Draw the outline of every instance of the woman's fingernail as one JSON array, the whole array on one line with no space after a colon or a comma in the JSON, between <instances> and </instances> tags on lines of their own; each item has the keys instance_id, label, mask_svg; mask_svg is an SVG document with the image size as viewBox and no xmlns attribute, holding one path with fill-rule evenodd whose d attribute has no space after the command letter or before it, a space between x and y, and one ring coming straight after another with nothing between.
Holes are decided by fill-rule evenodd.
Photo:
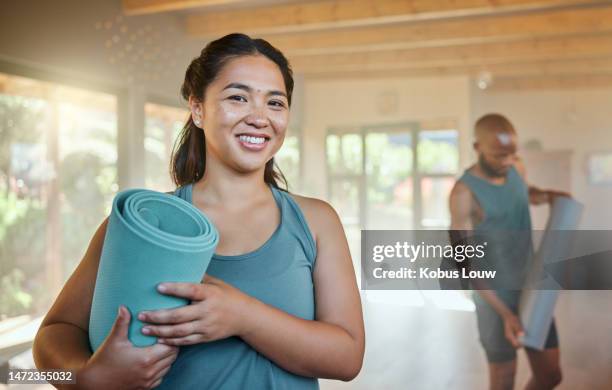
<instances>
[{"instance_id":1,"label":"woman's fingernail","mask_svg":"<svg viewBox=\"0 0 612 390\"><path fill-rule=\"evenodd\" d=\"M163 284L159 284L158 286L158 290L162 292L166 291L166 285Z\"/></svg>"},{"instance_id":2,"label":"woman's fingernail","mask_svg":"<svg viewBox=\"0 0 612 390\"><path fill-rule=\"evenodd\" d=\"M142 330L143 333L148 334L150 333L150 328L146 327L143 327Z\"/></svg>"},{"instance_id":3,"label":"woman's fingernail","mask_svg":"<svg viewBox=\"0 0 612 390\"><path fill-rule=\"evenodd\" d=\"M144 313L139 313L138 315L138 319L141 320L145 320L146 316Z\"/></svg>"}]
</instances>

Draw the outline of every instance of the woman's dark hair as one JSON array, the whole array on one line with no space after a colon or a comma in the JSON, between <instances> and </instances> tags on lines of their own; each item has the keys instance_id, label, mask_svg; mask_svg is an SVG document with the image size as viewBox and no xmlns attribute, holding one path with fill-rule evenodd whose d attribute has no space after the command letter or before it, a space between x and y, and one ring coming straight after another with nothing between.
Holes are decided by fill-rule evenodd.
<instances>
[{"instance_id":1,"label":"woman's dark hair","mask_svg":"<svg viewBox=\"0 0 612 390\"><path fill-rule=\"evenodd\" d=\"M242 56L257 55L263 55L278 65L283 77L289 105L291 105L291 97L294 85L292 71L285 56L264 39L253 39L242 33L232 33L207 44L201 52L199 57L194 58L186 70L185 78L181 88L181 95L186 101L192 96L202 103L207 88L215 79L225 64L231 59ZM170 174L174 182L179 187L197 181L204 176L206 156L204 132L193 123L192 115L190 115L173 147L170 168ZM282 181L286 190L288 186L286 179L272 158L266 164L264 172L264 181L269 184L280 189L277 181Z\"/></svg>"}]
</instances>

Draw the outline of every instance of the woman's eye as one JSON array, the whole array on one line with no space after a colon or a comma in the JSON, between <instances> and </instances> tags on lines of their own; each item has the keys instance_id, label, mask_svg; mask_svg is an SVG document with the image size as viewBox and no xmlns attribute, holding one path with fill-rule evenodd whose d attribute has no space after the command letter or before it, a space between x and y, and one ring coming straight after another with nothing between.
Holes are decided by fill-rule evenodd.
<instances>
[{"instance_id":1,"label":"woman's eye","mask_svg":"<svg viewBox=\"0 0 612 390\"><path fill-rule=\"evenodd\" d=\"M283 107L285 106L283 102L282 101L278 101L274 100L275 101L270 101L270 105L271 104L274 106L279 107Z\"/></svg>"},{"instance_id":2,"label":"woman's eye","mask_svg":"<svg viewBox=\"0 0 612 390\"><path fill-rule=\"evenodd\" d=\"M243 96L238 95L234 95L229 97L229 99L235 100L238 101L242 101L246 102L246 100Z\"/></svg>"}]
</instances>

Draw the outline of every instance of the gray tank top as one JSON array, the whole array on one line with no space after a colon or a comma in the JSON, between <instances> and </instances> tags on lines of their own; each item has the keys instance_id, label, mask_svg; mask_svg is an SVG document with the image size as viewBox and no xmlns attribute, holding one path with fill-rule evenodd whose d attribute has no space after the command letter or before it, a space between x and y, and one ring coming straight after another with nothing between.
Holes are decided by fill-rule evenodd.
<instances>
[{"instance_id":1,"label":"gray tank top","mask_svg":"<svg viewBox=\"0 0 612 390\"><path fill-rule=\"evenodd\" d=\"M526 275L527 268L533 254L533 247L531 235L531 221L529 207L528 187L515 168L511 167L507 174L504 184L498 185L476 176L466 170L460 179L469 188L483 212L484 218L474 228L475 233L480 234L485 237L489 244L486 253L486 261L495 264L498 276L492 285L502 299L513 294L510 290L500 287L510 285L521 285ZM480 294L475 294L475 299L480 299Z\"/></svg>"},{"instance_id":2,"label":"gray tank top","mask_svg":"<svg viewBox=\"0 0 612 390\"><path fill-rule=\"evenodd\" d=\"M280 210L281 222L270 238L259 248L251 252L235 256L213 255L207 274L219 278L261 301L298 317L310 320L315 320L315 306L312 273L314 269L316 254L316 246L303 214L295 201L288 192L269 186ZM222 340L180 347L179 355L157 389L222 389L226 390L241 389L319 389L318 378L303 377L286 371L248 345L238 337L230 337ZM177 188L174 194L192 204L192 184Z\"/></svg>"}]
</instances>

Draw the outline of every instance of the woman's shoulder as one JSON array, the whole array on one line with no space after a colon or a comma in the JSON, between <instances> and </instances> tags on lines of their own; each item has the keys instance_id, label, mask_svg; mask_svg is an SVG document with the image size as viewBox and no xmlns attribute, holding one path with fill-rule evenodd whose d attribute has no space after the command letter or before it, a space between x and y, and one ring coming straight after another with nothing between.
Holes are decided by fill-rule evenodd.
<instances>
[{"instance_id":1,"label":"woman's shoulder","mask_svg":"<svg viewBox=\"0 0 612 390\"><path fill-rule=\"evenodd\" d=\"M327 202L321 199L300 195L293 193L288 193L304 211L315 213L324 213L333 210L332 206Z\"/></svg>"},{"instance_id":2,"label":"woman's shoulder","mask_svg":"<svg viewBox=\"0 0 612 390\"><path fill-rule=\"evenodd\" d=\"M308 224L315 237L323 235L328 230L340 224L340 220L338 215L332 206L324 200L312 197L309 197L290 193L290 195L301 209Z\"/></svg>"}]
</instances>

